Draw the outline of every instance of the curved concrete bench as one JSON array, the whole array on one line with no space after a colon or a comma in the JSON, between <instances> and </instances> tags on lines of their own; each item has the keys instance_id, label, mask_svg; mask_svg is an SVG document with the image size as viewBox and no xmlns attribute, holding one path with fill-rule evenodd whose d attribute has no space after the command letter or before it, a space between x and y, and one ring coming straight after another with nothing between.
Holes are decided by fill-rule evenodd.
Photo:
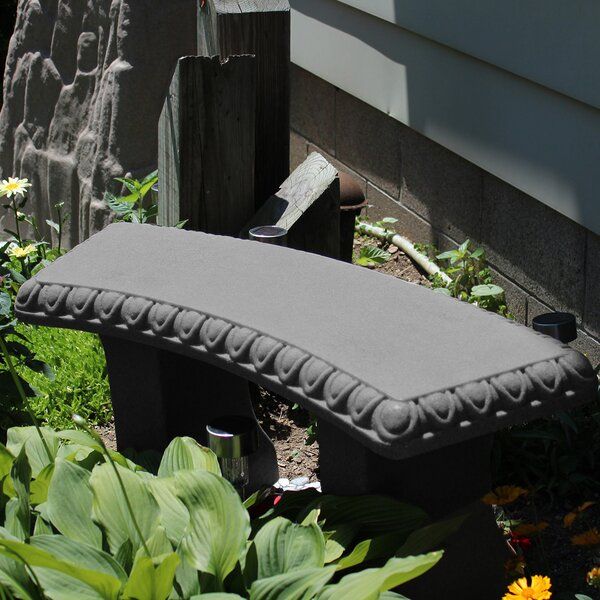
<instances>
[{"instance_id":1,"label":"curved concrete bench","mask_svg":"<svg viewBox=\"0 0 600 600\"><path fill-rule=\"evenodd\" d=\"M584 402L594 394L595 376L583 355L549 338L473 306L390 277L310 254L224 237L157 227L117 224L90 239L36 275L20 289L15 312L25 322L80 329L160 347L204 361L268 387L318 414L379 454L394 459L405 458L483 434Z\"/></svg>"},{"instance_id":2,"label":"curved concrete bench","mask_svg":"<svg viewBox=\"0 0 600 600\"><path fill-rule=\"evenodd\" d=\"M17 300L16 315L25 322L99 332L106 351L119 447L163 448L174 435L192 435L203 441L205 423L222 414L253 414L247 380L254 381L313 411L319 419L320 478L325 492L355 494L381 491L419 504L436 518L469 506L471 515L431 578L418 578L410 597L491 598L502 595L504 545L490 510L477 500L488 490L491 432L593 399L598 381L584 356L552 339L473 306L373 271L294 250L225 237L151 226L117 224L81 244L22 286ZM260 449L251 462L252 485L271 484L277 477L277 459L272 445L263 431ZM478 566L465 596L463 574L466 563Z\"/></svg>"}]
</instances>

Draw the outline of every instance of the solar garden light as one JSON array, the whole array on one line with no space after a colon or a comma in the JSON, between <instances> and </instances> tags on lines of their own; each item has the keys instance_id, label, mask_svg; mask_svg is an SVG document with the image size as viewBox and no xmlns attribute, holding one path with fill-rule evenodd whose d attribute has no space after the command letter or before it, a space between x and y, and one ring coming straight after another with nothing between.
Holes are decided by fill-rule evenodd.
<instances>
[{"instance_id":1,"label":"solar garden light","mask_svg":"<svg viewBox=\"0 0 600 600\"><path fill-rule=\"evenodd\" d=\"M287 238L288 230L284 228L276 226L260 226L254 228L249 231L249 239L260 242L265 243L282 246L287 246Z\"/></svg>"},{"instance_id":2,"label":"solar garden light","mask_svg":"<svg viewBox=\"0 0 600 600\"><path fill-rule=\"evenodd\" d=\"M208 435L209 447L218 457L221 468L222 474L236 489L242 498L244 498L245 488L249 482L249 456L258 449L258 432L255 420L251 418L242 416L227 416L216 419L206 426Z\"/></svg>"},{"instance_id":3,"label":"solar garden light","mask_svg":"<svg viewBox=\"0 0 600 600\"><path fill-rule=\"evenodd\" d=\"M577 337L576 319L573 314L561 312L553 312L540 315L534 318L532 324L535 331L548 335L564 343L568 343L574 341Z\"/></svg>"}]
</instances>

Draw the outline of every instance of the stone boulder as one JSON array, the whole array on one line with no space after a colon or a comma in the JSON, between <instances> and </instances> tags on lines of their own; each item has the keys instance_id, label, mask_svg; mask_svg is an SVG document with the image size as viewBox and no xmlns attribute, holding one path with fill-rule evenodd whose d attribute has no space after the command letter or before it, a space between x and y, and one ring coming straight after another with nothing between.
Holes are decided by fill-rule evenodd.
<instances>
[{"instance_id":1,"label":"stone boulder","mask_svg":"<svg viewBox=\"0 0 600 600\"><path fill-rule=\"evenodd\" d=\"M157 166L157 125L164 98L178 58L196 52L196 0L20 0L15 29L9 48L4 76L4 96L0 119L0 177L5 178L14 174L28 178L33 184L26 210L35 213L40 223L51 217L54 204L63 201L72 217L65 233L67 244L74 245L103 227L111 218L103 199L106 189L115 190L114 176L145 174Z\"/></svg>"}]
</instances>

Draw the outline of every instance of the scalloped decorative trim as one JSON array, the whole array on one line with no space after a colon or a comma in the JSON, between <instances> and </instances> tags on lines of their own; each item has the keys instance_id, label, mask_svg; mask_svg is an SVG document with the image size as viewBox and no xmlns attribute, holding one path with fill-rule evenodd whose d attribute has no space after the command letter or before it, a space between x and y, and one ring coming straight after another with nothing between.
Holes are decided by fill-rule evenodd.
<instances>
[{"instance_id":1,"label":"scalloped decorative trim","mask_svg":"<svg viewBox=\"0 0 600 600\"><path fill-rule=\"evenodd\" d=\"M583 403L593 397L598 381L588 361L579 353L564 345L562 354L554 359L533 364L527 367L424 396L402 401L391 398L349 374L299 348L256 331L201 312L120 293L87 288L40 283L34 278L22 286L17 298L16 313L22 320L42 324L47 323L109 334L113 333L145 343L159 340L176 351L200 358L211 355L211 361L228 370L244 374L303 404L325 418L334 419L340 426L379 454L393 458L406 457L498 430L510 424Z\"/></svg>"}]
</instances>

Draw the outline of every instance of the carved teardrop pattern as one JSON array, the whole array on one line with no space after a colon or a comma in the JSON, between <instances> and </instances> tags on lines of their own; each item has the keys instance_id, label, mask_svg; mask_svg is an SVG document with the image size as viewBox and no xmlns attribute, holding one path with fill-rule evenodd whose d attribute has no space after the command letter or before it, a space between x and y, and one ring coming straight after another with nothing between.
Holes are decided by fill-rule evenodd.
<instances>
[{"instance_id":1,"label":"carved teardrop pattern","mask_svg":"<svg viewBox=\"0 0 600 600\"><path fill-rule=\"evenodd\" d=\"M522 370L500 374L489 379L464 384L458 387L407 400L389 398L365 382L294 346L245 327L196 311L114 292L54 285L44 285L33 279L22 285L16 304L17 315L42 324L45 316L79 321L83 330L125 326L133 338L141 341L152 336L171 341L187 348L190 355L201 358L203 354L217 355L247 371L257 373L271 381L275 380L292 393L329 410L340 419L340 427L350 423L361 430L371 443L384 447L434 443L449 430L466 430L479 423L496 419L518 409L544 409L544 403L554 406L559 397L574 402L593 394L597 380L588 361L567 346L563 346L563 354L554 359L531 365ZM493 425L486 425L487 431L494 430Z\"/></svg>"}]
</instances>

